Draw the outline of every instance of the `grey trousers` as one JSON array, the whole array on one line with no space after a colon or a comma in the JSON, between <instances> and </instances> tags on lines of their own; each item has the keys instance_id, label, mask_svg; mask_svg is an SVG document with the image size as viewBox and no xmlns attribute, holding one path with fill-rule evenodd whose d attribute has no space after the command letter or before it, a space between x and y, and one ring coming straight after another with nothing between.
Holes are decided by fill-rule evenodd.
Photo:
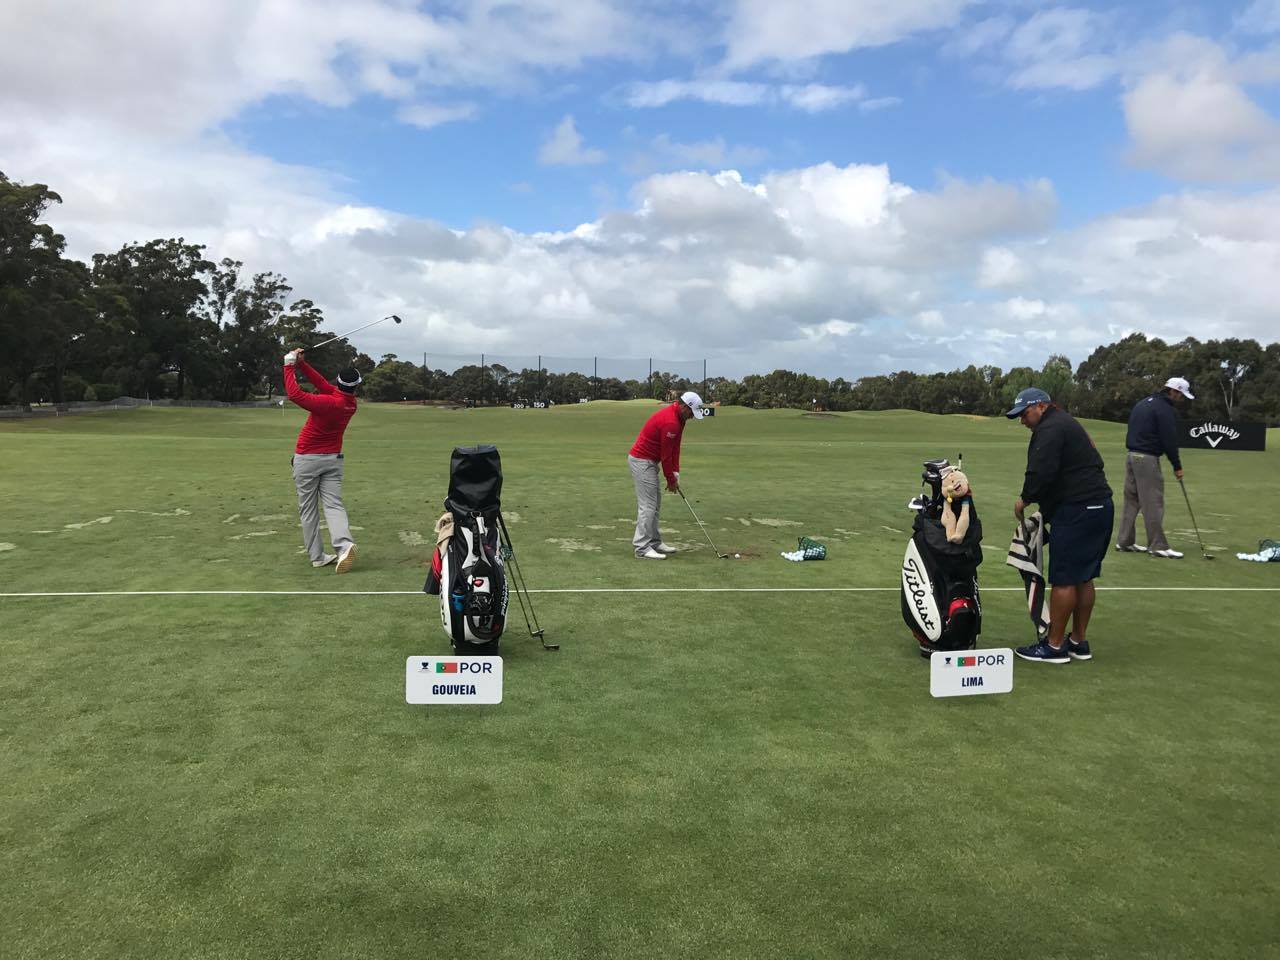
<instances>
[{"instance_id":1,"label":"grey trousers","mask_svg":"<svg viewBox=\"0 0 1280 960\"><path fill-rule=\"evenodd\" d=\"M637 557L662 541L659 532L659 510L661 497L660 464L656 461L642 460L628 454L628 464L633 478L638 505L636 526L633 543Z\"/></svg>"},{"instance_id":2,"label":"grey trousers","mask_svg":"<svg viewBox=\"0 0 1280 960\"><path fill-rule=\"evenodd\" d=\"M341 496L341 487L344 473L343 460L338 454L295 454L292 459L292 470L298 497L300 518L304 544L313 563L324 559L323 541L320 529L319 510L323 508L332 544L336 553L353 542L347 514Z\"/></svg>"},{"instance_id":3,"label":"grey trousers","mask_svg":"<svg viewBox=\"0 0 1280 960\"><path fill-rule=\"evenodd\" d=\"M1137 514L1141 512L1146 530L1148 550L1165 550L1170 548L1163 527L1164 501L1163 497L1164 481L1158 456L1129 451L1126 461L1124 491L1124 504L1117 541L1119 546L1130 546L1135 543Z\"/></svg>"}]
</instances>

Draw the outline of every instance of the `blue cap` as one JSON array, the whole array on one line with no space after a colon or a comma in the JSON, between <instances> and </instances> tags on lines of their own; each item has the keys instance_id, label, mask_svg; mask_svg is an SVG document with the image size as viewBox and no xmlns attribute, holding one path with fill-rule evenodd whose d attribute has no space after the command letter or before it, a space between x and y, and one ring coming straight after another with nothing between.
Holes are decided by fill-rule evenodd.
<instances>
[{"instance_id":1,"label":"blue cap","mask_svg":"<svg viewBox=\"0 0 1280 960\"><path fill-rule=\"evenodd\" d=\"M1028 387L1020 392L1015 399L1013 407L1006 413L1006 417L1010 419L1018 418L1027 407L1039 403L1051 403L1051 397L1043 390L1033 387Z\"/></svg>"}]
</instances>

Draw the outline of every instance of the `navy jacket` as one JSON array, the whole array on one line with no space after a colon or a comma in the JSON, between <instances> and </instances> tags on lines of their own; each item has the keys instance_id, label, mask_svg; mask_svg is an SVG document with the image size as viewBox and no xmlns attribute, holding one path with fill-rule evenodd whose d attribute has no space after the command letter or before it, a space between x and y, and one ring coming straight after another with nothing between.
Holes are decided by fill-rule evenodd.
<instances>
[{"instance_id":1,"label":"navy jacket","mask_svg":"<svg viewBox=\"0 0 1280 960\"><path fill-rule=\"evenodd\" d=\"M1182 469L1178 445L1177 418L1174 405L1165 393L1161 392L1144 398L1137 403L1130 414L1126 442L1127 450L1156 456L1165 455L1175 470Z\"/></svg>"},{"instance_id":2,"label":"navy jacket","mask_svg":"<svg viewBox=\"0 0 1280 960\"><path fill-rule=\"evenodd\" d=\"M1070 414L1050 405L1032 434L1028 449L1027 466L1021 498L1026 503L1038 503L1046 520L1051 520L1058 507L1064 503L1096 503L1110 498L1112 492L1106 480L1101 456L1084 428Z\"/></svg>"}]
</instances>

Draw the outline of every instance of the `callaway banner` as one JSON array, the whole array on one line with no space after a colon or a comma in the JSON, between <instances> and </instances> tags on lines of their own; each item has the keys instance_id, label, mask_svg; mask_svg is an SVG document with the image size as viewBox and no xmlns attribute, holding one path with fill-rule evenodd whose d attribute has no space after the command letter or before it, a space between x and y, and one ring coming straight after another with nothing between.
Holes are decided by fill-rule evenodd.
<instances>
[{"instance_id":1,"label":"callaway banner","mask_svg":"<svg viewBox=\"0 0 1280 960\"><path fill-rule=\"evenodd\" d=\"M1179 447L1195 447L1225 450L1265 451L1266 427L1262 423L1220 422L1209 420L1191 420L1179 419Z\"/></svg>"}]
</instances>

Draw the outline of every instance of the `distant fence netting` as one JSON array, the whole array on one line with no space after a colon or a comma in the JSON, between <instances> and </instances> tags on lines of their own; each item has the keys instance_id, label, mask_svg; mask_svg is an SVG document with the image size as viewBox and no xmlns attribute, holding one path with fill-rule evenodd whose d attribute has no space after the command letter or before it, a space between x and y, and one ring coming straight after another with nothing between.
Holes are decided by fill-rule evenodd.
<instances>
[{"instance_id":1,"label":"distant fence netting","mask_svg":"<svg viewBox=\"0 0 1280 960\"><path fill-rule=\"evenodd\" d=\"M701 382L708 367L709 360L673 360L657 358L567 357L551 355L521 355L478 353L464 355L435 353L428 351L419 357L401 356L400 360L426 366L430 370L452 374L466 366L500 367L516 373L526 370L563 374L576 373L589 377L644 381L652 374L661 373L673 374L691 382Z\"/></svg>"},{"instance_id":2,"label":"distant fence netting","mask_svg":"<svg viewBox=\"0 0 1280 960\"><path fill-rule=\"evenodd\" d=\"M193 400L136 398L124 396L108 401L77 401L59 404L46 403L32 404L29 408L18 405L0 406L0 419L16 419L38 417L52 417L76 414L136 409L149 406L162 407L243 408L258 408L277 407L282 404L283 398L235 402Z\"/></svg>"},{"instance_id":3,"label":"distant fence netting","mask_svg":"<svg viewBox=\"0 0 1280 960\"><path fill-rule=\"evenodd\" d=\"M419 357L399 357L433 374L459 378L462 384L467 371L478 372L486 379L501 383L501 395L512 402L532 402L557 396L556 402L566 402L572 392L572 400L621 399L638 396L664 396L673 389L700 389L707 377L714 375L708 360L672 360L661 358L572 357L549 355L491 353L457 354L433 353L428 351Z\"/></svg>"},{"instance_id":4,"label":"distant fence netting","mask_svg":"<svg viewBox=\"0 0 1280 960\"><path fill-rule=\"evenodd\" d=\"M543 406L595 400L664 399L693 388L709 403L717 400L714 363L708 360L673 360L659 357L631 358L490 353L459 354L426 352L416 356L398 356L366 373L363 395L372 400L491 405ZM134 409L141 406L258 407L282 405L282 397L234 403L201 400L147 399L124 396L107 401L0 407L0 420Z\"/></svg>"}]
</instances>

